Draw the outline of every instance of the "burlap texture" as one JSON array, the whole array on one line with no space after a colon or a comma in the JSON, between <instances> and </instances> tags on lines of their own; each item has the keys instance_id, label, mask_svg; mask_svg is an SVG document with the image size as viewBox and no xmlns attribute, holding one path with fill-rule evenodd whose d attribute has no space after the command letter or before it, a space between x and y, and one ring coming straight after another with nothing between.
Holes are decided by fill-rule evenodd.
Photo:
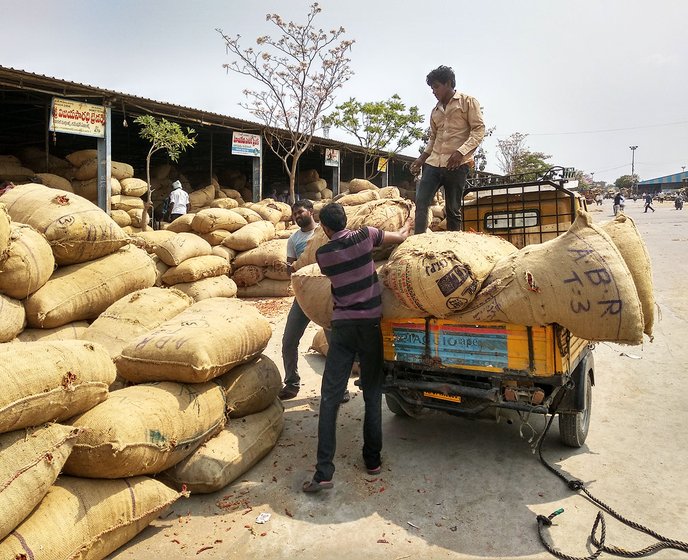
<instances>
[{"instance_id":1,"label":"burlap texture","mask_svg":"<svg viewBox=\"0 0 688 560\"><path fill-rule=\"evenodd\" d=\"M32 328L26 329L17 335L16 342L27 342L69 340L79 340L89 326L88 321L76 321L62 326L49 329L36 329Z\"/></svg>"},{"instance_id":2,"label":"burlap texture","mask_svg":"<svg viewBox=\"0 0 688 560\"><path fill-rule=\"evenodd\" d=\"M26 314L24 306L19 300L0 294L0 343L8 342L15 338L22 330L26 323Z\"/></svg>"},{"instance_id":3,"label":"burlap texture","mask_svg":"<svg viewBox=\"0 0 688 560\"><path fill-rule=\"evenodd\" d=\"M236 256L237 252L234 250L227 247L223 245L220 245L212 247L212 254L215 255L220 256L226 259L227 263L230 267L230 273L232 268L232 262Z\"/></svg>"},{"instance_id":4,"label":"burlap texture","mask_svg":"<svg viewBox=\"0 0 688 560\"><path fill-rule=\"evenodd\" d=\"M325 329L321 328L316 333L314 336L309 349L321 354L326 357L329 350L329 345L326 336Z\"/></svg>"},{"instance_id":5,"label":"burlap texture","mask_svg":"<svg viewBox=\"0 0 688 560\"><path fill-rule=\"evenodd\" d=\"M97 177L98 165L97 159L91 159L85 161L80 165L75 173L75 179L84 180L92 179ZM134 171L132 166L123 162L111 161L111 176L121 181L122 180L133 177Z\"/></svg>"},{"instance_id":6,"label":"burlap texture","mask_svg":"<svg viewBox=\"0 0 688 560\"><path fill-rule=\"evenodd\" d=\"M225 421L225 403L223 390L213 383L186 384L167 382L130 386L111 392L108 399L82 414L71 419L69 423L76 427L85 428L64 467L64 471L71 475L92 478L116 478L157 473L174 465L192 453L196 448L223 428Z\"/></svg>"},{"instance_id":7,"label":"burlap texture","mask_svg":"<svg viewBox=\"0 0 688 560\"><path fill-rule=\"evenodd\" d=\"M232 277L238 288L241 288L254 285L261 281L265 278L264 268L254 265L246 265L238 268L232 273Z\"/></svg>"},{"instance_id":8,"label":"burlap texture","mask_svg":"<svg viewBox=\"0 0 688 560\"><path fill-rule=\"evenodd\" d=\"M270 452L276 444L282 431L284 423L283 406L279 400L275 400L268 408L261 412L245 417L242 421L230 422L226 428L202 446L190 457L164 473L164 477L178 487L184 486L193 493L207 493L214 492L223 488L246 472Z\"/></svg>"},{"instance_id":9,"label":"burlap texture","mask_svg":"<svg viewBox=\"0 0 688 560\"><path fill-rule=\"evenodd\" d=\"M247 251L256 248L261 244L274 238L275 236L275 227L273 223L268 221L260 220L248 224L225 238L222 244L236 251Z\"/></svg>"},{"instance_id":10,"label":"burlap texture","mask_svg":"<svg viewBox=\"0 0 688 560\"><path fill-rule=\"evenodd\" d=\"M239 418L262 411L273 403L282 387L282 381L280 372L276 364L268 356L262 355L248 363L237 366L215 380L225 391L226 405L227 412L230 418Z\"/></svg>"},{"instance_id":11,"label":"burlap texture","mask_svg":"<svg viewBox=\"0 0 688 560\"><path fill-rule=\"evenodd\" d=\"M218 229L208 233L198 233L197 235L209 243L212 247L221 245L225 239L233 234L227 230Z\"/></svg>"},{"instance_id":12,"label":"burlap texture","mask_svg":"<svg viewBox=\"0 0 688 560\"><path fill-rule=\"evenodd\" d=\"M127 212L123 210L113 209L110 214L111 218L122 228L129 226L132 222L131 217Z\"/></svg>"},{"instance_id":13,"label":"burlap texture","mask_svg":"<svg viewBox=\"0 0 688 560\"><path fill-rule=\"evenodd\" d=\"M41 180L42 184L49 187L63 190L68 192L72 191L72 185L70 181L58 175L51 173L39 173L35 175Z\"/></svg>"},{"instance_id":14,"label":"burlap texture","mask_svg":"<svg viewBox=\"0 0 688 560\"><path fill-rule=\"evenodd\" d=\"M111 202L112 208L119 209L127 211L144 208L144 202L141 198L137 197L130 196L124 195L113 195L111 198Z\"/></svg>"},{"instance_id":15,"label":"burlap texture","mask_svg":"<svg viewBox=\"0 0 688 560\"><path fill-rule=\"evenodd\" d=\"M121 298L108 307L86 330L81 339L96 342L102 345L113 359L120 354L123 348L133 340L143 334L157 327L165 321L174 317L192 305L193 301L190 297L176 289L169 289L150 287L136 291Z\"/></svg>"},{"instance_id":16,"label":"burlap texture","mask_svg":"<svg viewBox=\"0 0 688 560\"><path fill-rule=\"evenodd\" d=\"M602 229L611 237L622 256L631 273L642 306L645 334L652 338L655 313L655 303L651 262L645 243L633 220L624 214L618 214L614 220L601 224Z\"/></svg>"},{"instance_id":17,"label":"burlap texture","mask_svg":"<svg viewBox=\"0 0 688 560\"><path fill-rule=\"evenodd\" d=\"M296 299L305 315L313 322L324 328L329 328L333 309L333 304L330 281L321 271L317 263L303 267L291 275L291 283Z\"/></svg>"},{"instance_id":18,"label":"burlap texture","mask_svg":"<svg viewBox=\"0 0 688 560\"><path fill-rule=\"evenodd\" d=\"M555 239L539 244L530 245L500 260L495 266L475 300L456 317L459 321L506 321L530 326L556 323L566 328L574 335L587 340L601 340L632 344L641 344L644 324L641 303L631 274L621 254L612 240L600 227L593 224L589 214L580 210L575 221L567 232Z\"/></svg>"},{"instance_id":19,"label":"burlap texture","mask_svg":"<svg viewBox=\"0 0 688 560\"><path fill-rule=\"evenodd\" d=\"M282 281L289 281L291 277L287 265L288 264L284 262L278 261L273 263L264 269L265 277L270 279Z\"/></svg>"},{"instance_id":20,"label":"burlap texture","mask_svg":"<svg viewBox=\"0 0 688 560\"><path fill-rule=\"evenodd\" d=\"M377 189L373 190L363 190L355 194L347 194L337 199L337 202L344 206L354 206L366 203L374 200L378 200L380 197Z\"/></svg>"},{"instance_id":21,"label":"burlap texture","mask_svg":"<svg viewBox=\"0 0 688 560\"><path fill-rule=\"evenodd\" d=\"M69 418L94 406L107 398L109 385L115 380L116 372L112 361L104 348L91 342L65 340L66 341L30 342L4 345L0 346L0 378L3 382L3 389L0 393L0 433L38 425L55 420L59 421Z\"/></svg>"},{"instance_id":22,"label":"burlap texture","mask_svg":"<svg viewBox=\"0 0 688 560\"><path fill-rule=\"evenodd\" d=\"M400 192L398 188L394 186L384 187L379 189L378 192L380 199L391 199L402 198Z\"/></svg>"},{"instance_id":23,"label":"burlap texture","mask_svg":"<svg viewBox=\"0 0 688 560\"><path fill-rule=\"evenodd\" d=\"M247 221L239 214L230 209L218 208L206 208L196 213L191 224L193 231L200 233L208 233L220 229L234 232L247 224Z\"/></svg>"},{"instance_id":24,"label":"burlap texture","mask_svg":"<svg viewBox=\"0 0 688 560\"><path fill-rule=\"evenodd\" d=\"M89 201L72 193L35 184L28 184L18 186L4 194L0 199L7 205L7 209L13 221L30 225L43 234L50 244L58 265L73 264L92 260L111 253L128 243L127 236L117 224L105 213Z\"/></svg>"},{"instance_id":25,"label":"burlap texture","mask_svg":"<svg viewBox=\"0 0 688 560\"><path fill-rule=\"evenodd\" d=\"M55 266L55 260L50 246L44 236L27 224L12 223L10 244L4 262L0 262L0 292L17 299L24 299L37 290L46 283L52 274Z\"/></svg>"},{"instance_id":26,"label":"burlap texture","mask_svg":"<svg viewBox=\"0 0 688 560\"><path fill-rule=\"evenodd\" d=\"M516 251L513 245L499 237L466 232L436 232L429 234L421 234L410 237L395 249L386 265L381 271L381 277L385 285L392 290L399 301L406 307L423 311L440 318L462 309L472 301L496 262L502 257Z\"/></svg>"},{"instance_id":27,"label":"burlap texture","mask_svg":"<svg viewBox=\"0 0 688 560\"><path fill-rule=\"evenodd\" d=\"M195 215L196 214L191 213L187 213L177 218L169 224L166 228L166 230L178 233L192 232L191 224Z\"/></svg>"},{"instance_id":28,"label":"burlap texture","mask_svg":"<svg viewBox=\"0 0 688 560\"><path fill-rule=\"evenodd\" d=\"M385 199L372 201L358 206L356 212L347 216L347 228L353 230L366 226L371 226L385 231L396 232L406 223L411 216L414 205L409 201L399 198L395 199Z\"/></svg>"},{"instance_id":29,"label":"burlap texture","mask_svg":"<svg viewBox=\"0 0 688 560\"><path fill-rule=\"evenodd\" d=\"M207 186L189 193L190 205L197 207L203 207L208 205L214 200L215 196L215 186L211 184Z\"/></svg>"},{"instance_id":30,"label":"burlap texture","mask_svg":"<svg viewBox=\"0 0 688 560\"><path fill-rule=\"evenodd\" d=\"M289 281L274 280L266 277L265 279L252 286L238 287L237 292L237 298L288 297L295 295Z\"/></svg>"},{"instance_id":31,"label":"burlap texture","mask_svg":"<svg viewBox=\"0 0 688 560\"><path fill-rule=\"evenodd\" d=\"M253 265L261 267L267 267L279 262L286 263L287 257L287 240L279 239L272 239L261 244L254 249L242 252L237 255L234 261L234 267L237 268L247 265Z\"/></svg>"},{"instance_id":32,"label":"burlap texture","mask_svg":"<svg viewBox=\"0 0 688 560\"><path fill-rule=\"evenodd\" d=\"M64 158L75 167L79 167L88 161L98 158L98 154L96 149L85 149L70 153Z\"/></svg>"},{"instance_id":33,"label":"burlap texture","mask_svg":"<svg viewBox=\"0 0 688 560\"><path fill-rule=\"evenodd\" d=\"M201 301L208 298L225 297L229 298L236 297L237 291L237 284L225 274L220 276L207 278L192 282L175 284L174 288L184 292L196 302Z\"/></svg>"},{"instance_id":34,"label":"burlap texture","mask_svg":"<svg viewBox=\"0 0 688 560\"><path fill-rule=\"evenodd\" d=\"M250 209L251 209L261 216L262 219L272 222L273 224L277 224L282 218L282 212L280 209L264 204L256 203L250 204Z\"/></svg>"},{"instance_id":35,"label":"burlap texture","mask_svg":"<svg viewBox=\"0 0 688 560\"><path fill-rule=\"evenodd\" d=\"M150 230L150 229L143 232L136 233L131 235L137 240L141 240L136 242L137 246L143 248L147 253L152 254L156 252L158 246L163 242L176 236L175 232L167 230Z\"/></svg>"},{"instance_id":36,"label":"burlap texture","mask_svg":"<svg viewBox=\"0 0 688 560\"><path fill-rule=\"evenodd\" d=\"M371 182L365 179L353 178L348 184L348 189L350 194L355 194L367 190L378 190L378 187Z\"/></svg>"},{"instance_id":37,"label":"burlap texture","mask_svg":"<svg viewBox=\"0 0 688 560\"><path fill-rule=\"evenodd\" d=\"M239 204L238 201L233 198L226 197L224 198L219 198L214 200L210 203L210 207L212 208L233 209L237 208Z\"/></svg>"},{"instance_id":38,"label":"burlap texture","mask_svg":"<svg viewBox=\"0 0 688 560\"><path fill-rule=\"evenodd\" d=\"M0 557L9 559L30 558L37 560L100 560L133 538L180 497L178 493L161 482L147 477L142 477L120 480L91 480L68 477L60 477L37 508L13 533L0 543Z\"/></svg>"},{"instance_id":39,"label":"burlap texture","mask_svg":"<svg viewBox=\"0 0 688 560\"><path fill-rule=\"evenodd\" d=\"M0 541L19 525L41 501L57 478L79 434L80 429L56 424L50 424L35 429L15 431L0 435L0 509L3 513L0 517Z\"/></svg>"},{"instance_id":40,"label":"burlap texture","mask_svg":"<svg viewBox=\"0 0 688 560\"><path fill-rule=\"evenodd\" d=\"M4 203L0 203L0 263L2 263L9 245L11 232L11 219L7 211L7 209Z\"/></svg>"},{"instance_id":41,"label":"burlap texture","mask_svg":"<svg viewBox=\"0 0 688 560\"><path fill-rule=\"evenodd\" d=\"M112 254L89 262L67 266L58 269L46 284L25 300L25 306L28 324L33 327L48 328L57 327L75 321L86 319L94 319L109 306L125 295L137 290L153 286L155 282L156 272L154 262L144 250L130 245Z\"/></svg>"},{"instance_id":42,"label":"burlap texture","mask_svg":"<svg viewBox=\"0 0 688 560\"><path fill-rule=\"evenodd\" d=\"M121 180L121 193L128 196L133 196L140 197L144 195L148 190L148 185L145 180L137 178L129 177L131 178L125 178Z\"/></svg>"},{"instance_id":43,"label":"burlap texture","mask_svg":"<svg viewBox=\"0 0 688 560\"><path fill-rule=\"evenodd\" d=\"M248 223L252 223L264 220L259 214L250 208L243 206L233 209L233 211L241 215Z\"/></svg>"},{"instance_id":44,"label":"burlap texture","mask_svg":"<svg viewBox=\"0 0 688 560\"><path fill-rule=\"evenodd\" d=\"M249 361L264 350L272 334L270 324L254 307L235 298L207 298L196 303L180 314L130 343L116 360L118 372L122 377L134 382L161 380L171 380L194 383L206 381L224 373L235 366Z\"/></svg>"},{"instance_id":45,"label":"burlap texture","mask_svg":"<svg viewBox=\"0 0 688 560\"><path fill-rule=\"evenodd\" d=\"M155 253L163 262L169 266L176 266L190 258L212 254L212 248L208 242L202 239L196 234L188 232L182 232L161 241L155 249Z\"/></svg>"},{"instance_id":46,"label":"burlap texture","mask_svg":"<svg viewBox=\"0 0 688 560\"><path fill-rule=\"evenodd\" d=\"M167 285L192 282L206 278L223 275L229 273L229 267L225 258L215 255L208 255L188 258L175 267L171 267L162 275L162 281Z\"/></svg>"}]
</instances>

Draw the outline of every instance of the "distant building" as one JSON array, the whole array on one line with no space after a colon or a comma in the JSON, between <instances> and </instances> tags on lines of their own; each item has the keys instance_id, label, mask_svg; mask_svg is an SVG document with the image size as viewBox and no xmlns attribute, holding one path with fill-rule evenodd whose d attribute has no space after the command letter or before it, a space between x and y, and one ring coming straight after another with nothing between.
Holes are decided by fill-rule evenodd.
<instances>
[{"instance_id":1,"label":"distant building","mask_svg":"<svg viewBox=\"0 0 688 560\"><path fill-rule=\"evenodd\" d=\"M638 192L640 194L650 193L653 194L663 191L677 190L683 188L688 187L688 172L684 171L679 173L646 180L639 182L637 186Z\"/></svg>"}]
</instances>

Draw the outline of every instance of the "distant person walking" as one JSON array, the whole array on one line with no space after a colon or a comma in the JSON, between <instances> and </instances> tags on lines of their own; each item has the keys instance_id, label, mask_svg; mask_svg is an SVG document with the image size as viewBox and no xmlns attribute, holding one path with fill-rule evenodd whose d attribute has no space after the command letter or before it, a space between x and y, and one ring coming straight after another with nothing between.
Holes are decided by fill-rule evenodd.
<instances>
[{"instance_id":1,"label":"distant person walking","mask_svg":"<svg viewBox=\"0 0 688 560\"><path fill-rule=\"evenodd\" d=\"M425 233L428 226L427 211L435 194L444 185L447 229L451 231L461 230L461 204L464 188L475 151L484 137L485 129L479 102L473 97L455 90L456 84L455 75L452 69L446 66L441 66L428 73L426 80L438 102L431 114L430 123L430 137L423 154L410 165L410 170L414 173L418 173L422 166L423 174L416 191L415 233Z\"/></svg>"},{"instance_id":2,"label":"distant person walking","mask_svg":"<svg viewBox=\"0 0 688 560\"><path fill-rule=\"evenodd\" d=\"M614 199L613 208L613 214L616 215L618 214L619 210L623 210L625 201L625 199L622 194L619 192L615 195Z\"/></svg>"},{"instance_id":3,"label":"distant person walking","mask_svg":"<svg viewBox=\"0 0 688 560\"><path fill-rule=\"evenodd\" d=\"M649 192L645 197L645 204L644 213L647 213L648 209L652 210L652 212L655 212L655 210L652 206L653 199L651 194Z\"/></svg>"},{"instance_id":4,"label":"distant person walking","mask_svg":"<svg viewBox=\"0 0 688 560\"><path fill-rule=\"evenodd\" d=\"M601 206L603 202L603 198L601 194L599 192L595 197L596 204L599 206Z\"/></svg>"},{"instance_id":5,"label":"distant person walking","mask_svg":"<svg viewBox=\"0 0 688 560\"><path fill-rule=\"evenodd\" d=\"M180 181L178 179L172 183L172 190L168 197L168 206L165 214L169 221L171 222L187 213L189 205L189 195L184 190Z\"/></svg>"}]
</instances>

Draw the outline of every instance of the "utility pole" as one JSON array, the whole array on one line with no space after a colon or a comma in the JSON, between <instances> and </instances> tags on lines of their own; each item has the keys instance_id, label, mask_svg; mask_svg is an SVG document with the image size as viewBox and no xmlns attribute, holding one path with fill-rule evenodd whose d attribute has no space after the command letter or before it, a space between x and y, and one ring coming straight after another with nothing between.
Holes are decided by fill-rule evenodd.
<instances>
[{"instance_id":1,"label":"utility pole","mask_svg":"<svg viewBox=\"0 0 688 560\"><path fill-rule=\"evenodd\" d=\"M635 150L639 147L636 145L632 146L629 146L632 152L632 193L635 194L637 193L637 186L635 178L634 167L634 158Z\"/></svg>"}]
</instances>

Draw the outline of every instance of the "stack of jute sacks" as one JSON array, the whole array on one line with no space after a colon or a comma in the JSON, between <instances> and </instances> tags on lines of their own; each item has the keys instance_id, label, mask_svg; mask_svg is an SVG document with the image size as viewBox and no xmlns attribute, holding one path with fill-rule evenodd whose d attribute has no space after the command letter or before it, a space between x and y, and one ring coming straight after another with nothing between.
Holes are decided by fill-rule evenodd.
<instances>
[{"instance_id":1,"label":"stack of jute sacks","mask_svg":"<svg viewBox=\"0 0 688 560\"><path fill-rule=\"evenodd\" d=\"M0 557L36 557L37 551L48 551L55 557L103 558L139 532L182 494L147 476L167 471L165 478L176 483L188 477L197 492L218 489L246 471L273 447L282 428L282 407L276 397L282 383L276 366L261 354L271 335L270 325L252 306L231 298L207 298L197 303L178 289L153 287L156 266L146 251L130 244L126 235L99 209L80 197L37 185L20 185L0 198L0 285L10 286L11 296L3 295L3 329L8 309L18 309L37 327L26 341L0 345L0 376L5 390L0 398L0 506L7 514L0 522ZM193 460L194 469L176 471L182 461ZM35 260L48 260L47 271L35 270ZM224 428L227 417L243 419ZM125 383L148 382L116 390ZM25 226L10 220L11 216L29 223ZM221 438L219 460L214 447ZM61 266L50 277L55 261Z\"/></svg>"},{"instance_id":2,"label":"stack of jute sacks","mask_svg":"<svg viewBox=\"0 0 688 560\"><path fill-rule=\"evenodd\" d=\"M312 169L301 172L297 177L297 191L301 198L309 199L313 201L328 200L333 198L333 194L332 190L328 188L327 181L319 176L317 170Z\"/></svg>"},{"instance_id":3,"label":"stack of jute sacks","mask_svg":"<svg viewBox=\"0 0 688 560\"><path fill-rule=\"evenodd\" d=\"M568 329L573 335L592 341L610 341L632 345L643 343L643 332L651 338L654 319L654 301L650 260L641 236L630 218L620 215L613 221L599 226L592 223L591 216L581 210L568 232L550 241L525 247L519 250L508 242L494 236L465 232L439 232L412 236L399 246L378 269L382 290L383 316L387 318L422 317L448 318L463 323L498 321L532 326L556 323ZM329 281L320 272L316 265L308 265L294 274L292 278L297 300L308 317L324 328L328 328L332 310Z\"/></svg>"}]
</instances>

